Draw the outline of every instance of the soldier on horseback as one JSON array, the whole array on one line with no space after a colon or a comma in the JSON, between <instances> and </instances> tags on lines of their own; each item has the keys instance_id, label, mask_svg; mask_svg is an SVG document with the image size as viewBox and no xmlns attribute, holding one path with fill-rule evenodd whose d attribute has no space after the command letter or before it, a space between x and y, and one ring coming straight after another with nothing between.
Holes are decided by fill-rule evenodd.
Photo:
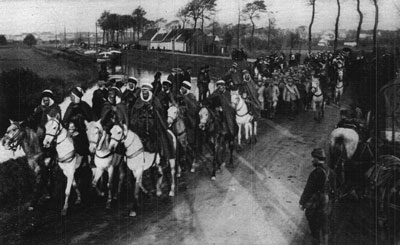
<instances>
[{"instance_id":1,"label":"soldier on horseback","mask_svg":"<svg viewBox=\"0 0 400 245\"><path fill-rule=\"evenodd\" d=\"M171 90L172 86L172 82L168 80L166 80L162 82L162 89L160 93L157 96L162 106L164 114L165 113L166 113L170 105L171 104L175 104L174 94L173 94Z\"/></svg>"},{"instance_id":2,"label":"soldier on horseback","mask_svg":"<svg viewBox=\"0 0 400 245\"><path fill-rule=\"evenodd\" d=\"M103 80L99 80L98 83L97 82L99 88L98 89L94 91L92 99L92 107L95 118L95 119L99 119L101 116L101 112L104 104L107 99L108 94L108 90L105 85L106 85L106 82Z\"/></svg>"},{"instance_id":3,"label":"soldier on horseback","mask_svg":"<svg viewBox=\"0 0 400 245\"><path fill-rule=\"evenodd\" d=\"M139 96L140 90L141 89L137 88L137 79L134 77L129 77L127 82L127 86L126 89L122 95L122 102L128 107L128 111L131 109Z\"/></svg>"},{"instance_id":4,"label":"soldier on horseback","mask_svg":"<svg viewBox=\"0 0 400 245\"><path fill-rule=\"evenodd\" d=\"M237 134L238 128L235 119L235 112L231 105L231 98L230 91L226 89L226 84L224 80L220 80L216 82L217 87L216 91L212 94L207 99L211 108L218 112L220 115L222 120L223 132L226 134L230 134L234 136Z\"/></svg>"},{"instance_id":5,"label":"soldier on horseback","mask_svg":"<svg viewBox=\"0 0 400 245\"><path fill-rule=\"evenodd\" d=\"M132 130L137 133L143 142L144 150L148 152L157 152L166 159L174 158L175 154L173 143L167 131L168 127L166 119L165 111L159 99L152 94L152 85L148 83L144 83L141 88L140 95L130 112L130 123L129 125Z\"/></svg>"},{"instance_id":6,"label":"soldier on horseback","mask_svg":"<svg viewBox=\"0 0 400 245\"><path fill-rule=\"evenodd\" d=\"M90 154L89 149L89 144L86 132L86 128L85 121L93 121L94 117L91 107L84 101L82 101L82 97L84 92L82 88L76 87L72 89L70 96L71 102L67 108L62 121L63 126L67 129L70 136L72 137L74 146L75 152L77 156L77 161L82 161L84 157L88 156Z\"/></svg>"}]
</instances>

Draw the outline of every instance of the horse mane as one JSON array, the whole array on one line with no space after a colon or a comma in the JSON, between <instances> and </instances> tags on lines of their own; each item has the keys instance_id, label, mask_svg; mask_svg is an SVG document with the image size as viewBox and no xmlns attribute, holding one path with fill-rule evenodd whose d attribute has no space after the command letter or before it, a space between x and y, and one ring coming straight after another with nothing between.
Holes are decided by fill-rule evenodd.
<instances>
[{"instance_id":1,"label":"horse mane","mask_svg":"<svg viewBox=\"0 0 400 245\"><path fill-rule=\"evenodd\" d=\"M24 133L24 137L26 140L26 145L29 149L30 153L31 153L35 154L40 152L41 151L39 143L39 137L37 132L36 132L32 129L28 127L21 127L22 132Z\"/></svg>"}]
</instances>

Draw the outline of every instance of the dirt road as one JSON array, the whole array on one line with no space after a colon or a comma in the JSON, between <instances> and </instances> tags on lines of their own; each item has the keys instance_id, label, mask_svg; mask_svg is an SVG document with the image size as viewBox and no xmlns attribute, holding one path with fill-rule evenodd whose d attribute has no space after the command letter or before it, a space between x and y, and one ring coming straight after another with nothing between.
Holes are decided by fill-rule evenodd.
<instances>
[{"instance_id":1,"label":"dirt road","mask_svg":"<svg viewBox=\"0 0 400 245\"><path fill-rule=\"evenodd\" d=\"M308 242L308 227L303 213L297 205L307 177L312 168L309 155L312 148L323 144L338 118L337 108L328 108L325 120L320 124L314 122L311 111L301 114L293 121L289 121L285 118L279 118L274 121L266 120L260 121L258 143L245 147L235 154L235 169L224 169L213 183L210 179L210 162L208 157L205 165L199 167L195 174L188 173L181 182L177 197L160 199L153 198L145 200L140 215L135 218L128 217L129 209L127 204L114 205L113 211L106 212L103 205L98 204L87 207L74 207L65 220L60 219L57 208L40 211L43 217L30 232L12 238L9 242L17 242L37 244L207 244L303 244Z\"/></svg>"}]
</instances>

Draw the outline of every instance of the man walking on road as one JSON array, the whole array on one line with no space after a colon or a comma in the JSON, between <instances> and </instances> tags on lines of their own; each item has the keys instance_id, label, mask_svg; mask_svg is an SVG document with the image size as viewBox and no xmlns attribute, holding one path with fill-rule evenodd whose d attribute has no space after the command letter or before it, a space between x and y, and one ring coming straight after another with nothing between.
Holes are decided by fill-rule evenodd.
<instances>
[{"instance_id":1,"label":"man walking on road","mask_svg":"<svg viewBox=\"0 0 400 245\"><path fill-rule=\"evenodd\" d=\"M317 148L312 151L311 155L313 158L313 164L315 168L310 174L307 183L300 200L300 209L305 211L306 218L307 218L313 239L313 244L328 244L329 224L329 220L332 208L333 194L335 182L334 172L329 168L325 162L326 155L322 148Z\"/></svg>"}]
</instances>

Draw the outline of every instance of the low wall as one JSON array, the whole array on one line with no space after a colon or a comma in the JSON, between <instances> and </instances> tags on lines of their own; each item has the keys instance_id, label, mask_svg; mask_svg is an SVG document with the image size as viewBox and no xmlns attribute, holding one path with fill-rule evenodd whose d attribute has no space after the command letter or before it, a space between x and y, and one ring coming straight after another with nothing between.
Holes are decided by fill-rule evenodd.
<instances>
[{"instance_id":1,"label":"low wall","mask_svg":"<svg viewBox=\"0 0 400 245\"><path fill-rule=\"evenodd\" d=\"M184 69L188 66L192 66L192 76L197 77L201 66L210 65L210 74L213 79L218 79L224 75L232 65L233 61L227 57L222 57L208 56L189 54L157 51L145 50L129 50L122 58L122 65L130 66L134 65L139 68L143 69L150 68L161 71L169 72L171 68L175 68L178 67ZM240 68L244 69L247 65L247 61L240 61L242 62L237 62Z\"/></svg>"}]
</instances>

